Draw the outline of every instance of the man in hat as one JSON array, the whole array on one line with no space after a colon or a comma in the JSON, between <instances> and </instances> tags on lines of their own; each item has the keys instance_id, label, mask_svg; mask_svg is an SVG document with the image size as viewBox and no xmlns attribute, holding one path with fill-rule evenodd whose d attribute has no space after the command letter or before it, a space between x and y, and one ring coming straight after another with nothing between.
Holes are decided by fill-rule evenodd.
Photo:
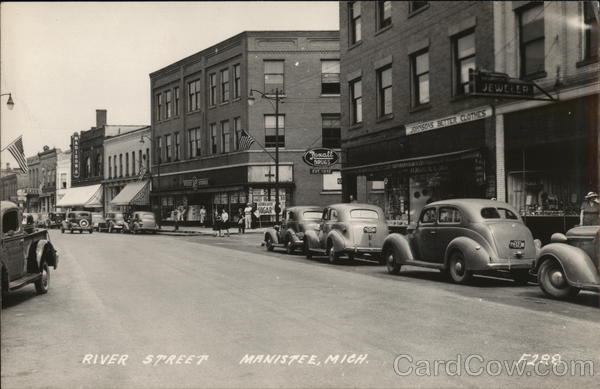
<instances>
[{"instance_id":1,"label":"man in hat","mask_svg":"<svg viewBox=\"0 0 600 389\"><path fill-rule=\"evenodd\" d=\"M244 210L245 225L245 229L251 229L252 227L252 206L249 202Z\"/></svg>"},{"instance_id":2,"label":"man in hat","mask_svg":"<svg viewBox=\"0 0 600 389\"><path fill-rule=\"evenodd\" d=\"M581 206L580 221L580 225L596 225L600 224L600 207L598 198L598 194L595 192L589 192L585 197L585 199Z\"/></svg>"}]
</instances>

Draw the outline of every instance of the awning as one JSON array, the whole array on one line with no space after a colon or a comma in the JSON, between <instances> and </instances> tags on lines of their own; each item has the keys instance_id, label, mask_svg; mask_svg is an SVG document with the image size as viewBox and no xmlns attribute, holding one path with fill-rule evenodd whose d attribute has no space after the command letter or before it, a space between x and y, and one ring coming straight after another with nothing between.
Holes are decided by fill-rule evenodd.
<instances>
[{"instance_id":1,"label":"awning","mask_svg":"<svg viewBox=\"0 0 600 389\"><path fill-rule=\"evenodd\" d=\"M123 206L132 204L141 205L149 205L149 191L148 180L144 180L142 181L138 181L127 184L119 193L117 196L110 201L110 205Z\"/></svg>"},{"instance_id":2,"label":"awning","mask_svg":"<svg viewBox=\"0 0 600 389\"><path fill-rule=\"evenodd\" d=\"M73 187L68 189L64 189L64 196L56 204L57 207L82 207L95 208L102 207L102 184L93 185L80 187Z\"/></svg>"}]
</instances>

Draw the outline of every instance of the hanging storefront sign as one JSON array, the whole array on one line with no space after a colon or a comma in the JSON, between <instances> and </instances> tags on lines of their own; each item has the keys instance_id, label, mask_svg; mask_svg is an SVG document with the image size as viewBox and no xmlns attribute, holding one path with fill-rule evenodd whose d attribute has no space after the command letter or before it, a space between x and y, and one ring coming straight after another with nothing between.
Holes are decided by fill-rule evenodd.
<instances>
[{"instance_id":1,"label":"hanging storefront sign","mask_svg":"<svg viewBox=\"0 0 600 389\"><path fill-rule=\"evenodd\" d=\"M207 178L199 178L195 176L190 179L184 179L183 182L183 186L187 188L192 187L190 188L197 189L200 187L208 186L209 184L209 179Z\"/></svg>"},{"instance_id":2,"label":"hanging storefront sign","mask_svg":"<svg viewBox=\"0 0 600 389\"><path fill-rule=\"evenodd\" d=\"M489 106L462 112L457 114L424 122L411 123L406 125L406 135L413 135L428 131L437 129L461 124L491 117L493 112L492 108Z\"/></svg>"},{"instance_id":3,"label":"hanging storefront sign","mask_svg":"<svg viewBox=\"0 0 600 389\"><path fill-rule=\"evenodd\" d=\"M339 161L339 156L336 151L326 148L318 148L306 151L303 156L303 160L307 165L311 167L310 172L312 174L331 174L331 167Z\"/></svg>"},{"instance_id":4,"label":"hanging storefront sign","mask_svg":"<svg viewBox=\"0 0 600 389\"><path fill-rule=\"evenodd\" d=\"M492 97L531 100L555 101L556 99L549 94L543 89L532 81L526 81L510 77L506 74L502 73L478 71L469 69L469 96ZM537 89L545 95L537 98L535 95Z\"/></svg>"},{"instance_id":5,"label":"hanging storefront sign","mask_svg":"<svg viewBox=\"0 0 600 389\"><path fill-rule=\"evenodd\" d=\"M80 154L79 135L78 133L74 133L71 138L72 158L72 177L77 179L80 175Z\"/></svg>"}]
</instances>

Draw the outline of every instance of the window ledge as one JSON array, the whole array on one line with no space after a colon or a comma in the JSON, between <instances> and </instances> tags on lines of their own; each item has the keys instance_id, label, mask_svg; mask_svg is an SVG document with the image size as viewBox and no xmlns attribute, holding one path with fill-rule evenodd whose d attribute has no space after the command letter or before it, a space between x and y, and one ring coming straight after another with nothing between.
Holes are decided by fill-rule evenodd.
<instances>
[{"instance_id":1,"label":"window ledge","mask_svg":"<svg viewBox=\"0 0 600 389\"><path fill-rule=\"evenodd\" d=\"M409 109L409 113L414 113L427 110L432 108L432 107L431 103L425 103L427 104L422 104L411 108Z\"/></svg>"},{"instance_id":2,"label":"window ledge","mask_svg":"<svg viewBox=\"0 0 600 389\"><path fill-rule=\"evenodd\" d=\"M325 98L340 97L340 94L320 94L320 96L321 98Z\"/></svg>"},{"instance_id":3,"label":"window ledge","mask_svg":"<svg viewBox=\"0 0 600 389\"><path fill-rule=\"evenodd\" d=\"M236 102L241 101L241 97L237 97L233 99L233 102Z\"/></svg>"},{"instance_id":4,"label":"window ledge","mask_svg":"<svg viewBox=\"0 0 600 389\"><path fill-rule=\"evenodd\" d=\"M425 5L417 10L413 11L409 11L408 17L410 20L410 18L419 14L423 12L429 8L430 6L429 2L428 4Z\"/></svg>"},{"instance_id":5,"label":"window ledge","mask_svg":"<svg viewBox=\"0 0 600 389\"><path fill-rule=\"evenodd\" d=\"M212 109L214 109L218 107L216 105L212 105L207 108Z\"/></svg>"},{"instance_id":6,"label":"window ledge","mask_svg":"<svg viewBox=\"0 0 600 389\"><path fill-rule=\"evenodd\" d=\"M381 117L377 118L376 123L379 123L387 121L393 119L394 117L393 112L392 114L388 114L384 116L379 116Z\"/></svg>"},{"instance_id":7,"label":"window ledge","mask_svg":"<svg viewBox=\"0 0 600 389\"><path fill-rule=\"evenodd\" d=\"M200 109L195 109L197 110L188 111L187 110L186 115L190 115L199 113L200 111Z\"/></svg>"},{"instance_id":8,"label":"window ledge","mask_svg":"<svg viewBox=\"0 0 600 389\"><path fill-rule=\"evenodd\" d=\"M227 101L219 103L219 106L223 106L229 104L229 101Z\"/></svg>"},{"instance_id":9,"label":"window ledge","mask_svg":"<svg viewBox=\"0 0 600 389\"><path fill-rule=\"evenodd\" d=\"M363 127L363 123L361 121L360 123L356 123L351 125L348 129L349 130L355 130Z\"/></svg>"},{"instance_id":10,"label":"window ledge","mask_svg":"<svg viewBox=\"0 0 600 389\"><path fill-rule=\"evenodd\" d=\"M332 190L324 190L319 193L322 195L341 195L342 193L342 191Z\"/></svg>"},{"instance_id":11,"label":"window ledge","mask_svg":"<svg viewBox=\"0 0 600 389\"><path fill-rule=\"evenodd\" d=\"M362 40L360 41L358 41L354 43L349 44L348 48L347 50L349 51L353 49L362 45Z\"/></svg>"},{"instance_id":12,"label":"window ledge","mask_svg":"<svg viewBox=\"0 0 600 389\"><path fill-rule=\"evenodd\" d=\"M384 33L385 32L392 29L393 24L390 24L390 25L383 27L379 29L375 32L375 36L377 36Z\"/></svg>"},{"instance_id":13,"label":"window ledge","mask_svg":"<svg viewBox=\"0 0 600 389\"><path fill-rule=\"evenodd\" d=\"M578 68L586 66L592 64L598 63L599 61L599 57L591 57L593 58L588 58L583 60L576 63L576 67Z\"/></svg>"},{"instance_id":14,"label":"window ledge","mask_svg":"<svg viewBox=\"0 0 600 389\"><path fill-rule=\"evenodd\" d=\"M542 71L521 77L521 80L530 81L547 77L547 75L546 71Z\"/></svg>"}]
</instances>

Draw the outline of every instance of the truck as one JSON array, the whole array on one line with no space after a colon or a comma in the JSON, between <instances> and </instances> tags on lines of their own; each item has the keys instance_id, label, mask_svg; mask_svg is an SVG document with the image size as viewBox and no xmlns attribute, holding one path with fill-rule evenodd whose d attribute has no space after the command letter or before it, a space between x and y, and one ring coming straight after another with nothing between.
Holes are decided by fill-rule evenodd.
<instances>
[{"instance_id":1,"label":"truck","mask_svg":"<svg viewBox=\"0 0 600 389\"><path fill-rule=\"evenodd\" d=\"M17 204L7 201L0 201L0 215L1 219L0 238L0 285L2 306L4 306L5 298L8 293L33 283L38 294L48 293L50 280L50 267L57 268L58 262L58 254L51 242L48 231L44 229L26 229L22 223L23 215Z\"/></svg>"}]
</instances>

